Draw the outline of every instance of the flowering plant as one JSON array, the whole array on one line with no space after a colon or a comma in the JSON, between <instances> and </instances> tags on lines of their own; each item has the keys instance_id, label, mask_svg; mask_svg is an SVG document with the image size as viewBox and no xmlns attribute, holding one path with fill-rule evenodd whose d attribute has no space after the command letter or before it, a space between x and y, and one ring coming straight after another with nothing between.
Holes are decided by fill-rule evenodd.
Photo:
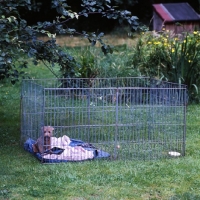
<instances>
[{"instance_id":1,"label":"flowering plant","mask_svg":"<svg viewBox=\"0 0 200 200\"><path fill-rule=\"evenodd\" d=\"M197 99L198 89L200 85L200 31L195 31L192 33L173 34L172 32L168 31L163 31L162 33L158 34L154 32L149 32L141 34L139 38L136 46L133 51L132 63L133 67L140 71L142 75L153 77L160 79L165 79L165 80L187 85L189 90L190 100Z\"/></svg>"}]
</instances>

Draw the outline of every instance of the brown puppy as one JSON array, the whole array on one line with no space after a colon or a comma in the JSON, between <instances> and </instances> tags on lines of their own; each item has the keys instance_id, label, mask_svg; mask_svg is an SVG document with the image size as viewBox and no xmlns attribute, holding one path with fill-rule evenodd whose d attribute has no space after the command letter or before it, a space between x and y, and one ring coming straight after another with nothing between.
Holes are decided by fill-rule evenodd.
<instances>
[{"instance_id":1,"label":"brown puppy","mask_svg":"<svg viewBox=\"0 0 200 200\"><path fill-rule=\"evenodd\" d=\"M44 153L44 151L52 149L51 148L51 137L53 136L53 132L54 128L50 126L45 126L41 128L43 133L37 140L35 144L33 144L33 150L36 154L37 152L41 153Z\"/></svg>"}]
</instances>

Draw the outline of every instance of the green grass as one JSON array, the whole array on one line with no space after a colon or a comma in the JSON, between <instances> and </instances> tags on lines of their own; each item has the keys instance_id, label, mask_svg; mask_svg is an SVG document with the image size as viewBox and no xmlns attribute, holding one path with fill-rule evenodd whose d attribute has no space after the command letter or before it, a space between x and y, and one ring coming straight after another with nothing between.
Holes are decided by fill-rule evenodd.
<instances>
[{"instance_id":1,"label":"green grass","mask_svg":"<svg viewBox=\"0 0 200 200\"><path fill-rule=\"evenodd\" d=\"M0 83L0 134L1 138L0 143L0 199L30 200L35 199L52 199L87 200L122 199L126 200L131 199L141 200L146 199L158 199L185 200L192 199L196 200L200 199L200 128L200 105L189 105L187 111L187 127L186 156L181 158L163 159L155 161L133 161L129 160L123 161L119 160L113 161L101 160L81 162L43 165L35 158L25 151L19 143L20 139L20 82L13 87L5 80ZM41 78L54 77L41 65L37 67L31 66L30 75L36 78Z\"/></svg>"}]
</instances>

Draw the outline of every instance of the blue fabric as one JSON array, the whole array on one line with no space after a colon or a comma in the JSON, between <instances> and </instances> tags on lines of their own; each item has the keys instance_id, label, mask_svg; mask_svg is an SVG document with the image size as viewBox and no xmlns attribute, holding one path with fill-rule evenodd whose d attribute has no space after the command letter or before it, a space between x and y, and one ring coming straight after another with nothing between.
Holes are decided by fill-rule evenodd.
<instances>
[{"instance_id":1,"label":"blue fabric","mask_svg":"<svg viewBox=\"0 0 200 200\"><path fill-rule=\"evenodd\" d=\"M92 144L86 143L80 140L71 139L71 141L69 145L73 147L77 146L81 146L85 149L91 151L93 151L94 155L94 159L106 158L110 157L110 154L104 151L99 150L95 148ZM35 156L38 159L44 163L55 163L66 162L70 162L67 160L62 160L50 159L46 159L42 158L41 154L39 153L35 153L32 146L35 142L36 141L30 138L24 143L24 149ZM61 154L63 151L63 149L61 148L55 148L51 149L52 153L57 154ZM73 162L75 161L70 161ZM47 151L46 153L48 153Z\"/></svg>"}]
</instances>

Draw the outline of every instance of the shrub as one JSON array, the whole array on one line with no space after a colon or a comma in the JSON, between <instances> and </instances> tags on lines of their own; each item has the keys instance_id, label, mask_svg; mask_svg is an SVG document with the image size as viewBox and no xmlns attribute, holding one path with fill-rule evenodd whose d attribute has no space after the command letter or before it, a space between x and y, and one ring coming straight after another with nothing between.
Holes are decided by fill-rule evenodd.
<instances>
[{"instance_id":1,"label":"shrub","mask_svg":"<svg viewBox=\"0 0 200 200\"><path fill-rule=\"evenodd\" d=\"M98 57L97 59L97 54L98 54L100 50L99 49L94 47L95 46L82 46L84 47L79 47L71 49L66 48L66 51L70 51L71 55L72 54L76 61L76 64L74 68L74 73L76 78L94 78L98 76L99 71L97 63ZM63 70L62 75L63 74L65 74ZM66 69L62 69L64 70Z\"/></svg>"},{"instance_id":2,"label":"shrub","mask_svg":"<svg viewBox=\"0 0 200 200\"><path fill-rule=\"evenodd\" d=\"M159 79L166 79L166 80L182 84L186 84L188 87L190 100L197 100L198 88L200 85L200 77L199 79L200 71L200 32L196 31L192 33L172 34L169 30L158 35L153 32L149 32L141 34L136 46L133 50L133 55L130 61L133 68L139 70L142 74L146 76L155 77Z\"/></svg>"},{"instance_id":3,"label":"shrub","mask_svg":"<svg viewBox=\"0 0 200 200\"><path fill-rule=\"evenodd\" d=\"M129 58L130 60L131 53L129 48L125 45L118 45L114 47L113 48L113 52L112 54L108 54L104 56L102 51L97 47L93 46L85 46L81 47L69 48L66 47L66 51L70 53L74 58L76 61L75 65L74 70L75 77L80 78L92 78L99 77L103 78L116 77L122 77L139 76L139 75L138 71L134 69L129 65L127 65ZM64 67L61 72L61 74L67 74Z\"/></svg>"},{"instance_id":4,"label":"shrub","mask_svg":"<svg viewBox=\"0 0 200 200\"><path fill-rule=\"evenodd\" d=\"M130 64L127 63L132 55L130 49L125 45L121 45L119 46L115 46L113 54L109 54L105 57L101 58L100 63L99 61L100 71L100 77L128 77L139 76L140 74L137 70L137 69L132 68Z\"/></svg>"}]
</instances>

